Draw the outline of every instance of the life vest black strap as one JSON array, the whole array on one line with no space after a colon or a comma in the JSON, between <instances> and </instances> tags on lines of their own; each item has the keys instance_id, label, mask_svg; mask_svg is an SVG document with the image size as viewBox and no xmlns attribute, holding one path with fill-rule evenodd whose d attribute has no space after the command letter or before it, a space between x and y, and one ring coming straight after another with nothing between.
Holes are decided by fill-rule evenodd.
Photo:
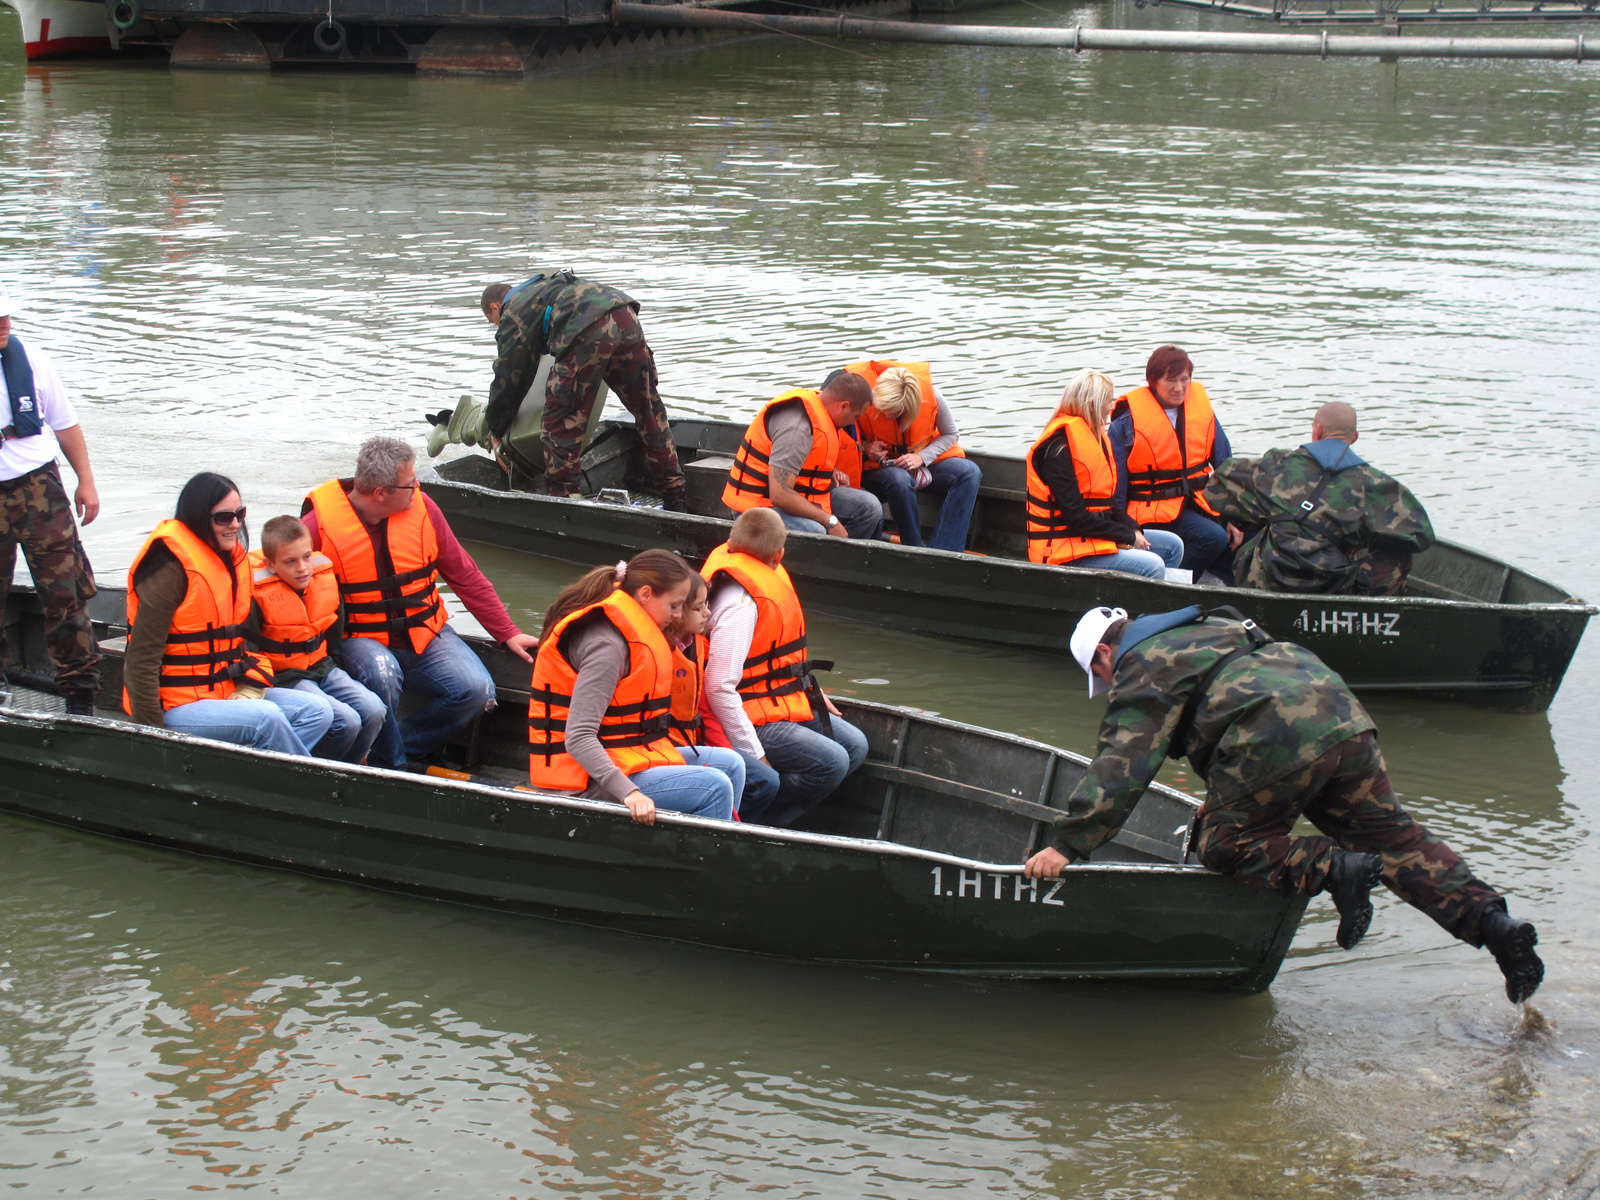
<instances>
[{"instance_id":1,"label":"life vest black strap","mask_svg":"<svg viewBox=\"0 0 1600 1200\"><path fill-rule=\"evenodd\" d=\"M789 642L776 645L769 649L760 653L748 656L743 665L746 670L756 667L780 657L806 649L807 644L806 636L802 634Z\"/></svg>"},{"instance_id":2,"label":"life vest black strap","mask_svg":"<svg viewBox=\"0 0 1600 1200\"><path fill-rule=\"evenodd\" d=\"M209 626L204 629L189 633L168 633L167 645L220 641L241 638L244 632L244 625L227 625L225 626Z\"/></svg>"},{"instance_id":3,"label":"life vest black strap","mask_svg":"<svg viewBox=\"0 0 1600 1200\"><path fill-rule=\"evenodd\" d=\"M346 596L359 593L376 591L382 592L392 588L404 586L432 575L437 571L437 560L433 560L420 567L404 572L393 574L369 581L340 582L338 586L341 594Z\"/></svg>"},{"instance_id":4,"label":"life vest black strap","mask_svg":"<svg viewBox=\"0 0 1600 1200\"><path fill-rule=\"evenodd\" d=\"M274 654L310 654L327 643L327 630L321 633L306 641L281 641L260 636L253 637L252 641L255 648Z\"/></svg>"}]
</instances>

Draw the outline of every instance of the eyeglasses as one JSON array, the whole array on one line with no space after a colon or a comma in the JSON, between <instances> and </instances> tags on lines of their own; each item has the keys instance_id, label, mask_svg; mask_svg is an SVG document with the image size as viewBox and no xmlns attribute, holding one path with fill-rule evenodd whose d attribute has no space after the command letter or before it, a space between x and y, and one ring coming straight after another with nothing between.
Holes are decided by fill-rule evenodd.
<instances>
[{"instance_id":1,"label":"eyeglasses","mask_svg":"<svg viewBox=\"0 0 1600 1200\"><path fill-rule=\"evenodd\" d=\"M411 484L403 484L387 485L387 491L407 490L413 492L421 485L415 482Z\"/></svg>"},{"instance_id":2,"label":"eyeglasses","mask_svg":"<svg viewBox=\"0 0 1600 1200\"><path fill-rule=\"evenodd\" d=\"M247 514L247 508L242 506L236 510L217 510L210 513L211 522L216 526L223 527L236 523L243 525Z\"/></svg>"}]
</instances>

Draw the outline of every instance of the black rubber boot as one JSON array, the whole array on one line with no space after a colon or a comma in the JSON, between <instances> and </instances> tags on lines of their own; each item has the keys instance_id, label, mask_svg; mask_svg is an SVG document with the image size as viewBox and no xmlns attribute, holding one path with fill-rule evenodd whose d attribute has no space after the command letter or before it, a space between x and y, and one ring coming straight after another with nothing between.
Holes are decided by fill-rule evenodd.
<instances>
[{"instance_id":1,"label":"black rubber boot","mask_svg":"<svg viewBox=\"0 0 1600 1200\"><path fill-rule=\"evenodd\" d=\"M65 701L67 714L74 716L95 716L94 705L95 697L93 692L85 690L70 690L63 693Z\"/></svg>"},{"instance_id":2,"label":"black rubber boot","mask_svg":"<svg viewBox=\"0 0 1600 1200\"><path fill-rule=\"evenodd\" d=\"M1354 948L1367 932L1374 914L1370 894L1381 878L1383 859L1377 854L1340 850L1334 852L1333 861L1323 889L1332 896L1340 917L1336 938L1338 945L1347 950Z\"/></svg>"},{"instance_id":3,"label":"black rubber boot","mask_svg":"<svg viewBox=\"0 0 1600 1200\"><path fill-rule=\"evenodd\" d=\"M688 505L685 487L663 492L663 510L667 512L686 513L690 511Z\"/></svg>"},{"instance_id":4,"label":"black rubber boot","mask_svg":"<svg viewBox=\"0 0 1600 1200\"><path fill-rule=\"evenodd\" d=\"M1504 911L1497 908L1487 912L1482 919L1481 930L1484 945L1494 956L1505 979L1507 995L1511 1002L1519 1004L1531 997L1541 984L1544 976L1544 965L1533 949L1538 940L1536 929L1531 922L1512 918Z\"/></svg>"}]
</instances>

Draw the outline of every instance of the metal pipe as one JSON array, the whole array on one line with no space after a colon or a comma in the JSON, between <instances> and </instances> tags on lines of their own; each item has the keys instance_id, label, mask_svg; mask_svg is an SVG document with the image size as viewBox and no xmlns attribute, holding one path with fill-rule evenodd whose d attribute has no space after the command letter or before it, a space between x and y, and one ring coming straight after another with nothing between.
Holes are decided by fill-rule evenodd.
<instances>
[{"instance_id":1,"label":"metal pipe","mask_svg":"<svg viewBox=\"0 0 1600 1200\"><path fill-rule=\"evenodd\" d=\"M1027 28L909 22L855 17L803 17L729 11L674 4L645 4L616 0L611 11L616 23L793 34L812 37L967 45L1240 54L1270 54L1330 57L1593 60L1600 57L1600 45L1585 45L1585 38L1488 38L1363 36L1105 29L1084 26Z\"/></svg>"}]
</instances>

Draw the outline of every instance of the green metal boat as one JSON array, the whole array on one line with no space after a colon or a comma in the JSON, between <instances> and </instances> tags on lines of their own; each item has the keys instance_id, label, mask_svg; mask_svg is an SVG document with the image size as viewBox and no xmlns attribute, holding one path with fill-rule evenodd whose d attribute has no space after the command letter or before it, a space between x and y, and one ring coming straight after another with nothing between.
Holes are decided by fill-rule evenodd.
<instances>
[{"instance_id":1,"label":"green metal boat","mask_svg":"<svg viewBox=\"0 0 1600 1200\"><path fill-rule=\"evenodd\" d=\"M76 829L435 898L690 943L823 963L975 976L1168 982L1255 992L1270 986L1294 935L1307 901L1240 884L1198 866L1189 849L1199 803L1175 789L1153 787L1115 842L1056 882L1023 880L1020 867L1083 772L1086 759L1042 744L886 706L843 701L840 706L870 739L869 762L798 831L660 813L656 826L635 825L621 806L513 789L526 779L527 665L485 641L473 642L498 681L500 704L453 750L464 779L395 772L256 751L133 724L119 710L124 594L106 588L92 606L106 654L99 716L72 718L51 695L40 613L32 592L18 588L5 615L12 646L21 650L8 705L0 706L0 811Z\"/></svg>"},{"instance_id":2,"label":"green metal boat","mask_svg":"<svg viewBox=\"0 0 1600 1200\"><path fill-rule=\"evenodd\" d=\"M1543 711L1552 701L1595 607L1517 568L1470 549L1442 541L1417 557L1406 596L1386 597L1286 594L1155 581L1113 572L1027 563L1021 458L974 453L985 475L965 554L811 535L792 535L784 561L807 607L906 630L1065 654L1075 621L1089 606L1119 605L1136 614L1193 605L1232 604L1275 635L1310 648L1359 691L1400 693L1522 711ZM603 422L583 459L585 500L534 495L537 478L514 470L510 478L487 456L472 454L447 462L423 485L460 536L591 565L654 546L669 547L697 561L725 539L731 515L721 503L722 488L745 427L727 422L679 419L672 429L689 483L690 514L665 513L640 491L648 486L641 444L631 424ZM927 508L923 522L931 527L936 511Z\"/></svg>"}]
</instances>

